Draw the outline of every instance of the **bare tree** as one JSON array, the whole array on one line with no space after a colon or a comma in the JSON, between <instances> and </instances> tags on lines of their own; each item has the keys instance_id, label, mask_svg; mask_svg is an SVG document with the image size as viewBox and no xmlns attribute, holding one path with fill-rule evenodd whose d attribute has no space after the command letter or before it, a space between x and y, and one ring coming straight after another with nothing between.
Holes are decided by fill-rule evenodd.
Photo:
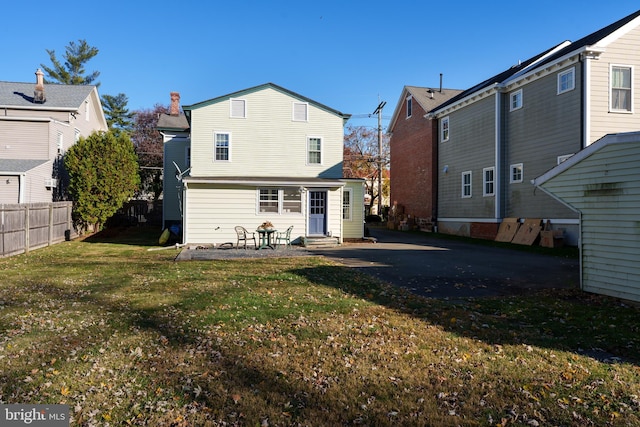
<instances>
[{"instance_id":1,"label":"bare tree","mask_svg":"<svg viewBox=\"0 0 640 427\"><path fill-rule=\"evenodd\" d=\"M131 134L131 138L134 144L140 167L141 187L141 193L152 195L154 201L160 197L162 191L163 144L161 135L157 130L157 125L160 114L169 114L169 107L157 104L152 109L140 110L135 112L133 130Z\"/></svg>"}]
</instances>

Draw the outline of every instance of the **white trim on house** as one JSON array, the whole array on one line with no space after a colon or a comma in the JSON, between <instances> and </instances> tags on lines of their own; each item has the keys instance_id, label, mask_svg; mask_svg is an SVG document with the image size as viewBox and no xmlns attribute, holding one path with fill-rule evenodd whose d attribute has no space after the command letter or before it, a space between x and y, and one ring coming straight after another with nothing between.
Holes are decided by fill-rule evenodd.
<instances>
[{"instance_id":1,"label":"white trim on house","mask_svg":"<svg viewBox=\"0 0 640 427\"><path fill-rule=\"evenodd\" d=\"M557 96L571 91L575 89L576 76L575 75L575 66L568 69L558 73L557 78ZM564 79L565 76L572 76L570 81ZM564 84L567 84L567 86L563 87Z\"/></svg>"},{"instance_id":2,"label":"white trim on house","mask_svg":"<svg viewBox=\"0 0 640 427\"><path fill-rule=\"evenodd\" d=\"M473 184L473 172L471 171L465 171L461 173L461 198L472 198L473 190L472 192ZM468 183L465 182L465 176L469 176L469 179ZM468 187L469 191L467 195L464 188Z\"/></svg>"},{"instance_id":3,"label":"white trim on house","mask_svg":"<svg viewBox=\"0 0 640 427\"><path fill-rule=\"evenodd\" d=\"M510 184L521 183L523 182L524 175L523 168L523 163L518 163L510 165L510 176L509 180ZM519 173L519 178L515 175L514 174L514 170L518 175Z\"/></svg>"}]
</instances>

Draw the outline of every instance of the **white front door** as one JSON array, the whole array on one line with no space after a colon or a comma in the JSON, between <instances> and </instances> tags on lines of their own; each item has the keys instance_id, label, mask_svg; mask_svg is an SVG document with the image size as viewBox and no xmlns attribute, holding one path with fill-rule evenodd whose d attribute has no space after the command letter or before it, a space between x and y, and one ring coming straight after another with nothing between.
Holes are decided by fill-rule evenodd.
<instances>
[{"instance_id":1,"label":"white front door","mask_svg":"<svg viewBox=\"0 0 640 427\"><path fill-rule=\"evenodd\" d=\"M309 191L309 235L326 235L326 217L327 191Z\"/></svg>"}]
</instances>

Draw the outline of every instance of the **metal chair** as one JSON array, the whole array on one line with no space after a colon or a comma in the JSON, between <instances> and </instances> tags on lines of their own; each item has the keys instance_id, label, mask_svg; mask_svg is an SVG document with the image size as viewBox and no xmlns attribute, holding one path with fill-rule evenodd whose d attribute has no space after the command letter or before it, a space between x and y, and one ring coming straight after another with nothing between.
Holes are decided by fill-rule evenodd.
<instances>
[{"instance_id":1,"label":"metal chair","mask_svg":"<svg viewBox=\"0 0 640 427\"><path fill-rule=\"evenodd\" d=\"M239 245L241 241L244 242L244 248L246 251L247 245L247 241L249 240L253 240L254 244L254 248L255 247L257 246L256 242L255 233L251 232L248 232L245 227L239 226L235 226L235 230L237 235L237 238L236 249L239 249Z\"/></svg>"},{"instance_id":2,"label":"metal chair","mask_svg":"<svg viewBox=\"0 0 640 427\"><path fill-rule=\"evenodd\" d=\"M291 234L293 227L294 226L289 226L285 232L281 232L277 233L274 239L274 246L277 248L278 243L284 243L285 245L286 246L291 247Z\"/></svg>"}]
</instances>

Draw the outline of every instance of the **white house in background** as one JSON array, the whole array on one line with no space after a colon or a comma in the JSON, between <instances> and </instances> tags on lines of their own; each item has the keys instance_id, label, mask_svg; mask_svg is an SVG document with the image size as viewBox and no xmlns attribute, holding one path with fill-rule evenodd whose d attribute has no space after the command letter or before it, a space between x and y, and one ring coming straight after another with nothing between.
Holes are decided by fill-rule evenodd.
<instances>
[{"instance_id":1,"label":"white house in background","mask_svg":"<svg viewBox=\"0 0 640 427\"><path fill-rule=\"evenodd\" d=\"M177 104L170 114L160 118L158 128L163 133L165 142L165 179L164 212L165 226L177 222L181 224L183 244L218 244L237 241L234 227L240 225L253 232L264 221L270 221L280 232L293 225L292 240L314 237L331 237L339 243L346 239L364 237L364 185L361 179L342 179L344 125L350 116L272 83L268 83L184 107L184 116L179 116Z\"/></svg>"},{"instance_id":2,"label":"white house in background","mask_svg":"<svg viewBox=\"0 0 640 427\"><path fill-rule=\"evenodd\" d=\"M63 193L64 175L61 161L66 150L81 137L86 137L95 131L107 131L108 127L104 115L96 86L84 85L44 84L44 72L37 70L35 83L0 82L0 204L52 202L60 198Z\"/></svg>"},{"instance_id":3,"label":"white house in background","mask_svg":"<svg viewBox=\"0 0 640 427\"><path fill-rule=\"evenodd\" d=\"M581 284L583 290L640 302L640 229L639 225L640 201L640 175L637 170L640 163L640 132L607 135L534 180L533 184L580 214Z\"/></svg>"}]
</instances>

